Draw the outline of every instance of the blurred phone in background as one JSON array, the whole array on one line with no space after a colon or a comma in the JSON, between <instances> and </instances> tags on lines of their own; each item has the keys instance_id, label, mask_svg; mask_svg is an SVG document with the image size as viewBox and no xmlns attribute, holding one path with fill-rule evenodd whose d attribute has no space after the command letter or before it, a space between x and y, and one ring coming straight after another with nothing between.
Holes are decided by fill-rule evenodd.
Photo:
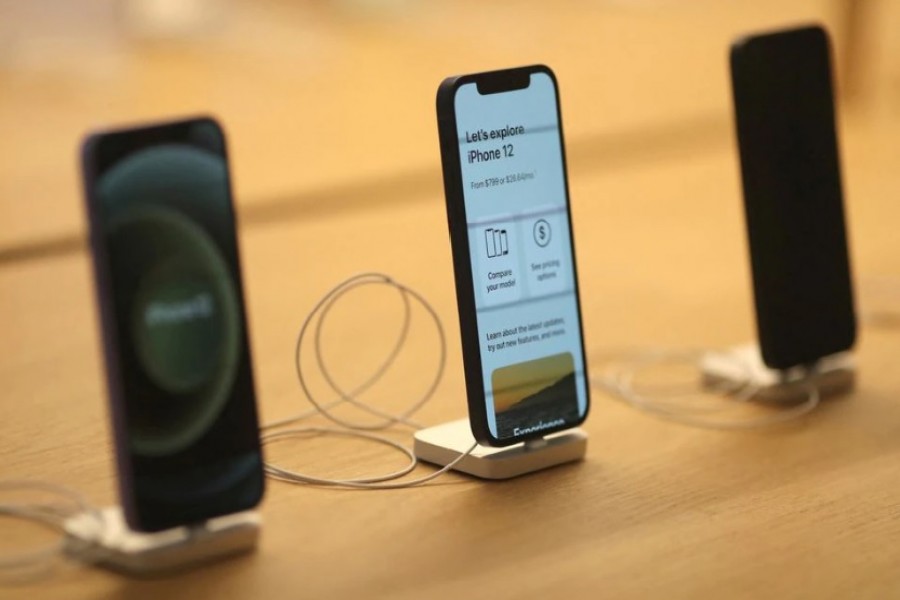
<instances>
[{"instance_id":1,"label":"blurred phone in background","mask_svg":"<svg viewBox=\"0 0 900 600\"><path fill-rule=\"evenodd\" d=\"M252 508L261 500L264 486L257 416L225 140L220 126L209 118L97 133L85 140L82 157L90 235L102 329L108 392L113 422L121 501L128 525L139 531L158 531Z\"/></svg>"},{"instance_id":2,"label":"blurred phone in background","mask_svg":"<svg viewBox=\"0 0 900 600\"><path fill-rule=\"evenodd\" d=\"M783 369L813 363L822 357L850 349L856 338L856 325L841 183L829 41L826 32L818 25L745 37L735 42L731 50L731 72L759 341L764 362L771 368Z\"/></svg>"}]
</instances>

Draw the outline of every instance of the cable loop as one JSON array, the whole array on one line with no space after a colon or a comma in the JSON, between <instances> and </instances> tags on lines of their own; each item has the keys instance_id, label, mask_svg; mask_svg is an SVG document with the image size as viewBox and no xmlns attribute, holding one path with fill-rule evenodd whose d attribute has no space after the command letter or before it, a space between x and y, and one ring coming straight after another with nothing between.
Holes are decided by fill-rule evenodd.
<instances>
[{"instance_id":1,"label":"cable loop","mask_svg":"<svg viewBox=\"0 0 900 600\"><path fill-rule=\"evenodd\" d=\"M92 515L98 522L98 536L102 533L103 520L100 511L78 492L65 486L39 481L22 480L0 481L0 493L21 491L42 493L51 496L46 502L0 502L0 515L33 522L50 528L60 533L60 537L49 544L12 555L0 556L0 574L5 579L25 580L31 575L42 573L50 569L54 561L75 542L65 534L65 519L81 513Z\"/></svg>"},{"instance_id":2,"label":"cable loop","mask_svg":"<svg viewBox=\"0 0 900 600\"><path fill-rule=\"evenodd\" d=\"M699 367L699 361L706 351L690 350L654 350L637 354L629 359L621 358L612 362L599 378L592 378L592 382L618 400L664 419L696 427L725 430L754 429L780 424L797 418L814 410L820 402L820 393L817 387L810 383L806 384L808 392L805 401L778 410L775 414L758 417L737 417L727 414L737 406L746 405L757 398L761 388L751 380L751 365L738 361L744 371L744 380L730 384L722 383L716 386L699 387L693 386L684 391L667 394L657 389L652 393L638 391L635 381L638 373L667 364L687 364ZM716 394L715 403L696 404L697 398ZM723 393L727 401L721 402Z\"/></svg>"},{"instance_id":3,"label":"cable loop","mask_svg":"<svg viewBox=\"0 0 900 600\"><path fill-rule=\"evenodd\" d=\"M442 378L446 365L446 339L441 321L433 307L426 299L414 290L381 273L368 272L353 276L333 287L321 297L304 320L297 335L294 357L296 373L301 389L313 408L303 413L263 425L262 444L300 436L333 435L357 438L387 446L403 454L410 461L402 468L386 474L349 479L332 479L312 476L294 471L266 462L265 471L270 477L288 482L359 489L394 489L410 487L428 482L448 471L472 452L477 444L446 466L426 476L406 481L395 481L413 472L419 461L408 447L373 432L401 424L419 430L422 425L411 419L433 396ZM349 391L339 384L325 361L322 349L322 329L327 316L339 300L352 290L368 285L380 285L395 288L403 303L403 320L394 343L383 361L362 383ZM424 309L434 323L439 339L439 359L435 373L425 392L399 414L395 415L359 400L359 396L373 387L394 365L408 339L412 315L411 299ZM330 389L338 398L329 402L322 402L311 390L302 363L304 342L311 332L317 368ZM332 410L343 404L348 404L379 419L374 423L363 423L339 417ZM275 431L271 431L315 415L321 415L343 428L304 427Z\"/></svg>"}]
</instances>

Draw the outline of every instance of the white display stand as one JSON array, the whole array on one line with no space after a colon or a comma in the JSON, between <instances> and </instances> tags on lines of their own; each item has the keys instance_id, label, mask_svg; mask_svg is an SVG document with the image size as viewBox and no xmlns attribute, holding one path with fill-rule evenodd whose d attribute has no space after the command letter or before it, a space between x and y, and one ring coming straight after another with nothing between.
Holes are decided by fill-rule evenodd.
<instances>
[{"instance_id":1,"label":"white display stand","mask_svg":"<svg viewBox=\"0 0 900 600\"><path fill-rule=\"evenodd\" d=\"M452 469L485 479L506 479L566 463L581 460L585 456L587 445L587 435L582 429L571 429L552 434L540 439L501 448L487 447L478 445L473 452L461 460ZM467 451L475 442L468 420L463 419L420 430L415 433L414 452L419 460L442 466L449 464Z\"/></svg>"},{"instance_id":2,"label":"white display stand","mask_svg":"<svg viewBox=\"0 0 900 600\"><path fill-rule=\"evenodd\" d=\"M855 384L855 363L849 351L821 358L813 367L799 367L783 370L770 369L763 363L758 345L750 343L727 350L708 353L700 360L704 383L707 387L721 389L736 389L745 384L757 388L754 399L773 402L799 402L809 397L810 386L815 387L821 398L850 392Z\"/></svg>"},{"instance_id":3,"label":"white display stand","mask_svg":"<svg viewBox=\"0 0 900 600\"><path fill-rule=\"evenodd\" d=\"M69 555L76 559L131 575L151 576L188 568L253 550L257 544L261 521L258 513L251 511L216 518L194 526L176 528L153 533L136 532L129 529L118 506L104 508L99 514L83 513L66 520L65 527L68 537L66 548Z\"/></svg>"}]
</instances>

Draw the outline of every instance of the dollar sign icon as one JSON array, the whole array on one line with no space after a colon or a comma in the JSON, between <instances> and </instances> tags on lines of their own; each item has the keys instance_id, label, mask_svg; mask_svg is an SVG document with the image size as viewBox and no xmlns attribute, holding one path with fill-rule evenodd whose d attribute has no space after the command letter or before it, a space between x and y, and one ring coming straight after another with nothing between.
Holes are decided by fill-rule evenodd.
<instances>
[{"instance_id":1,"label":"dollar sign icon","mask_svg":"<svg viewBox=\"0 0 900 600\"><path fill-rule=\"evenodd\" d=\"M549 224L545 219L540 219L534 223L533 234L535 242L539 247L546 247L549 243L551 239L551 229Z\"/></svg>"}]
</instances>

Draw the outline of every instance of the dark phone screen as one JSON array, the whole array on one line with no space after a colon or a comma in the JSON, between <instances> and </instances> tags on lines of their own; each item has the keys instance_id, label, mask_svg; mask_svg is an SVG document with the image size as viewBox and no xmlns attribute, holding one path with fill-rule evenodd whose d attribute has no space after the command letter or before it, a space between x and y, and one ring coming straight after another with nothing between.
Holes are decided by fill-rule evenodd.
<instances>
[{"instance_id":1,"label":"dark phone screen","mask_svg":"<svg viewBox=\"0 0 900 600\"><path fill-rule=\"evenodd\" d=\"M525 73L521 86L511 90L492 90L490 79L459 85L454 100L468 242L488 429L497 440L534 436L536 432L572 427L582 421L589 407L575 269L572 248L567 189L555 82L548 72Z\"/></svg>"},{"instance_id":2,"label":"dark phone screen","mask_svg":"<svg viewBox=\"0 0 900 600\"><path fill-rule=\"evenodd\" d=\"M94 235L100 237L108 275L107 321L111 320L119 373L111 374L120 387L119 407L125 431L117 431L119 451L130 464L132 500L140 528L152 531L253 507L259 501L263 488L257 420L224 139L218 125L205 119L144 129L103 134L94 139L92 205Z\"/></svg>"},{"instance_id":3,"label":"dark phone screen","mask_svg":"<svg viewBox=\"0 0 900 600\"><path fill-rule=\"evenodd\" d=\"M796 366L851 347L856 334L837 145L828 42L825 32L817 26L749 38L732 49L732 74L760 344L766 364L777 369Z\"/></svg>"}]
</instances>

